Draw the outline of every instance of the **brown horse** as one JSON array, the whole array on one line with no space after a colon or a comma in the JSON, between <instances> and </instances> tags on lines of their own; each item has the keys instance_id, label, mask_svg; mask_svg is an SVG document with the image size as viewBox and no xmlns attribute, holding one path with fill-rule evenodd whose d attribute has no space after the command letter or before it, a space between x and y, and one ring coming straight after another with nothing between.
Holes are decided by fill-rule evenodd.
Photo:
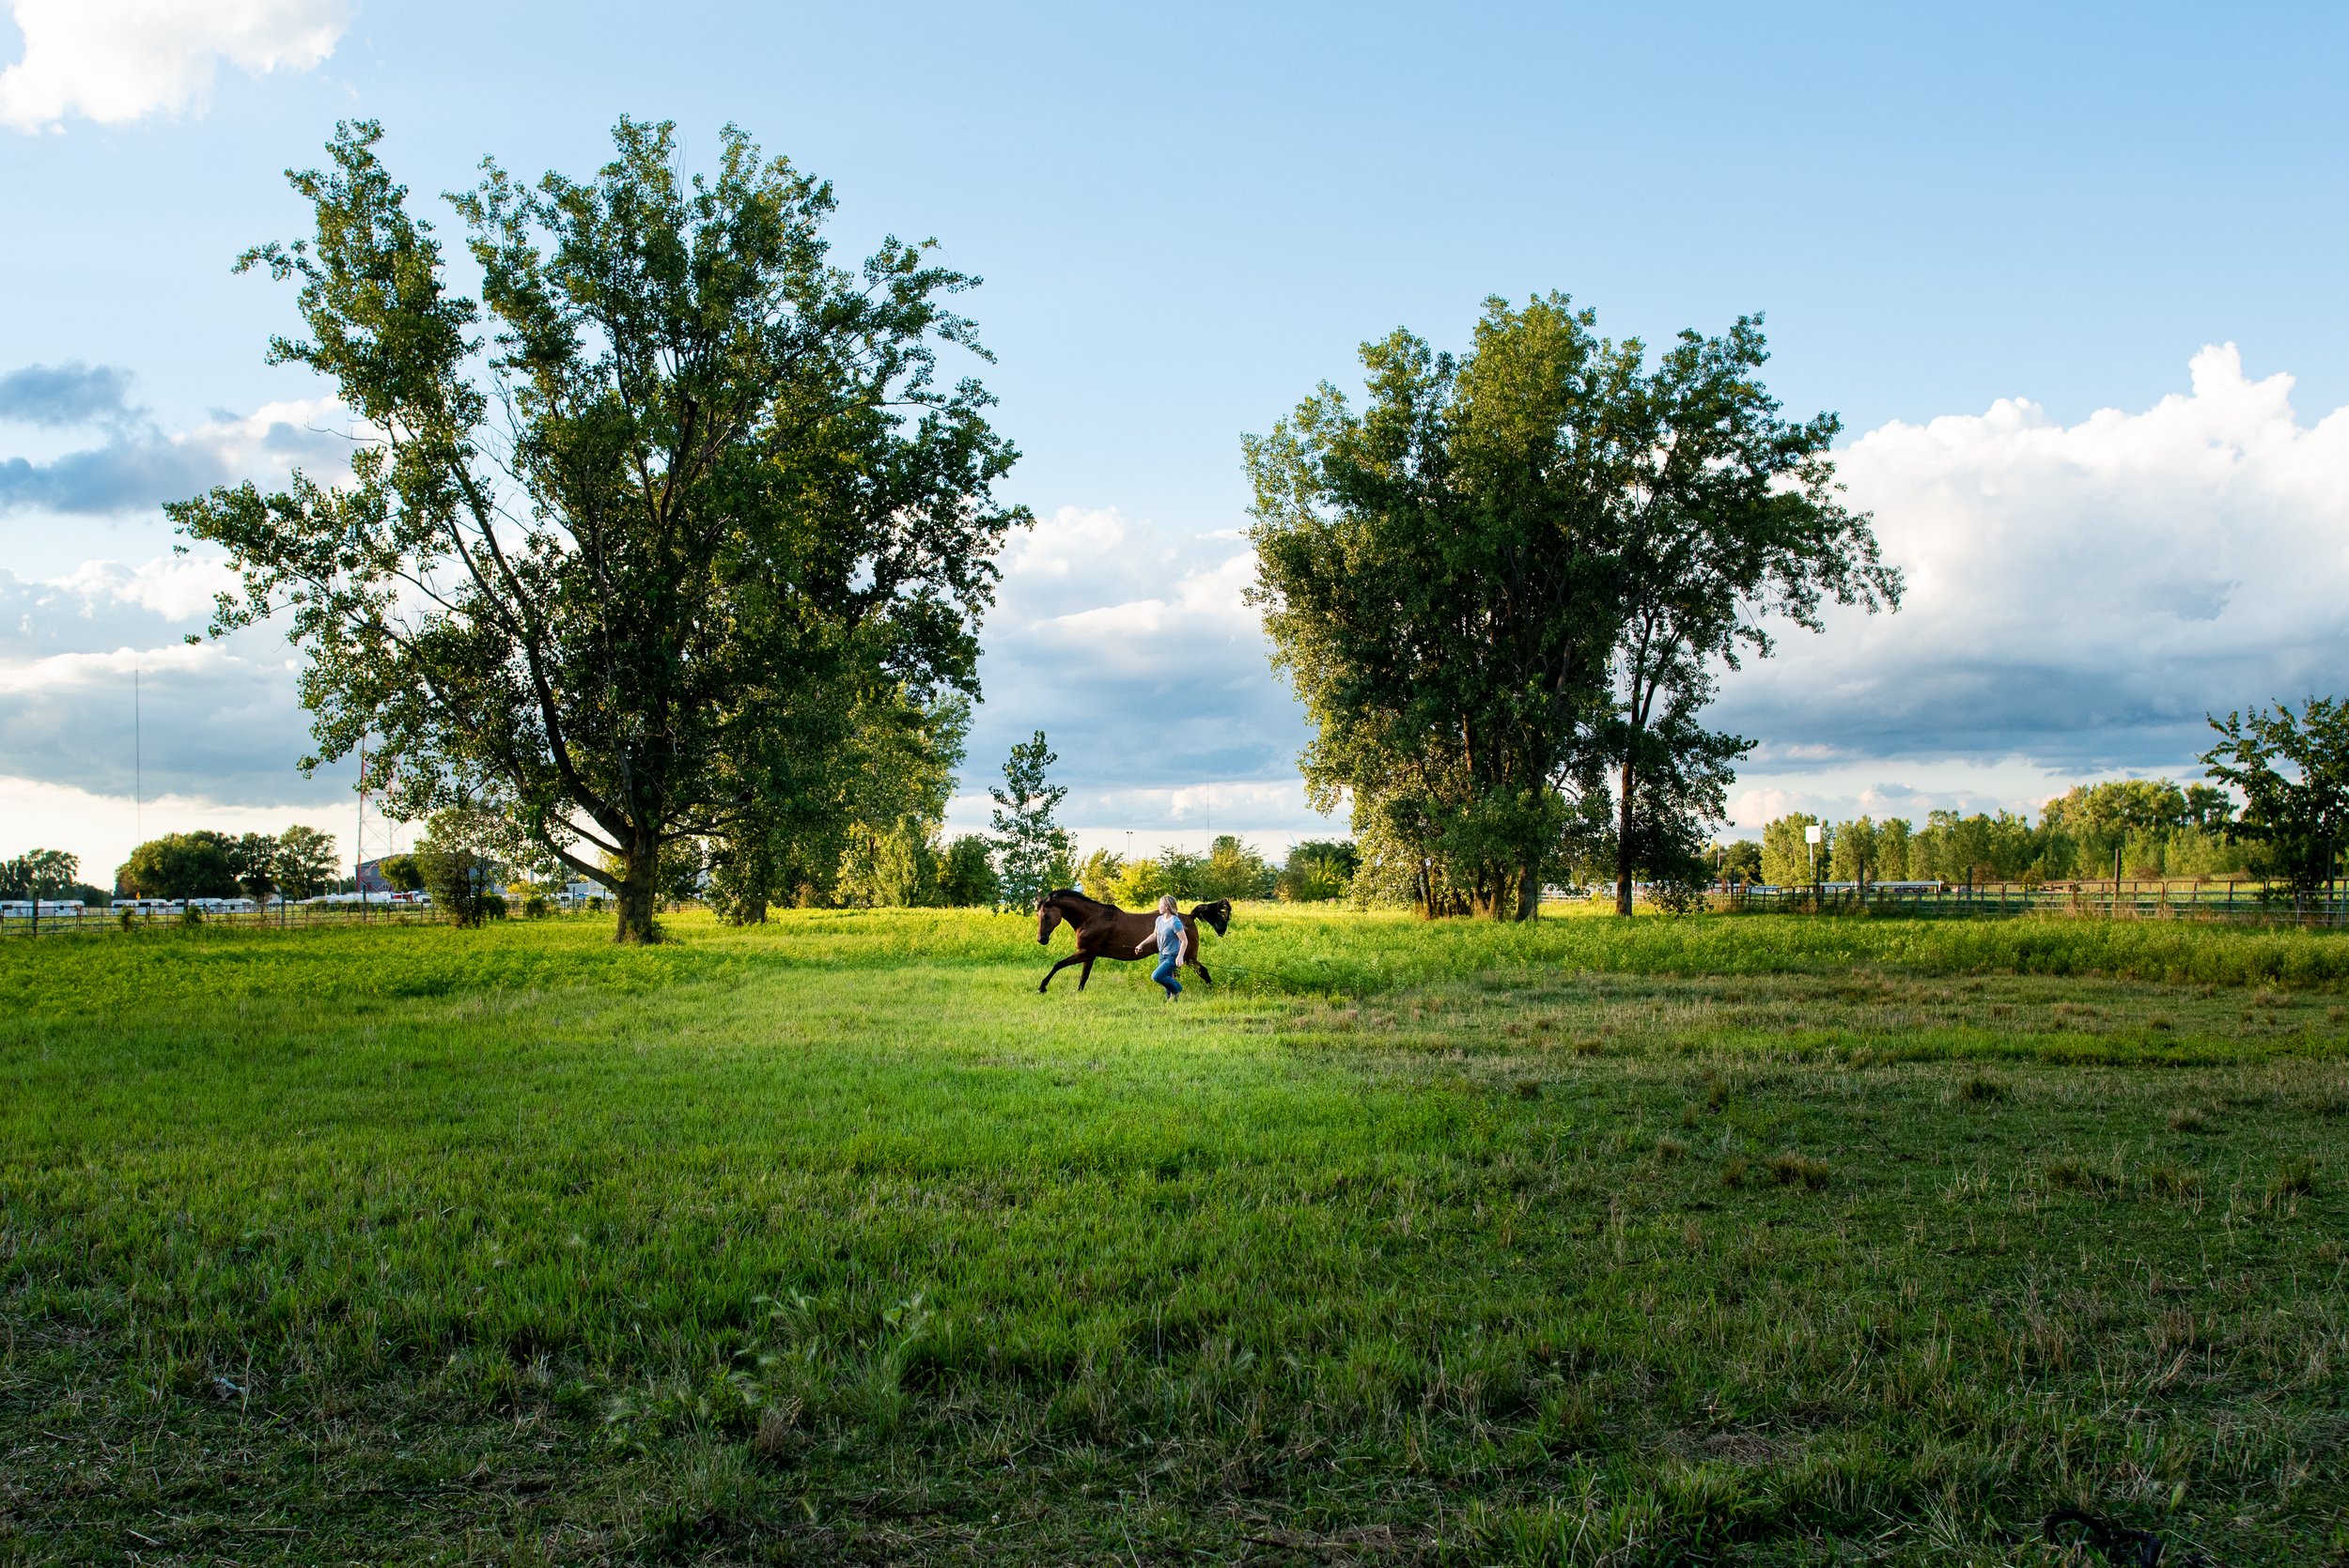
<instances>
[{"instance_id":1,"label":"brown horse","mask_svg":"<svg viewBox=\"0 0 2349 1568\"><path fill-rule=\"evenodd\" d=\"M1055 926L1065 920L1076 933L1077 951L1052 965L1038 986L1043 994L1054 974L1070 964L1082 963L1079 990L1083 989L1097 957L1128 962L1143 955L1156 959L1156 947L1137 953L1155 935L1156 912L1132 912L1090 897L1071 888L1052 892L1041 901L1038 912L1038 944L1048 944ZM1231 901L1223 899L1196 906L1184 918L1191 966L1206 984L1213 985L1212 977L1199 958L1199 923L1204 921L1221 936L1226 934L1231 915Z\"/></svg>"}]
</instances>

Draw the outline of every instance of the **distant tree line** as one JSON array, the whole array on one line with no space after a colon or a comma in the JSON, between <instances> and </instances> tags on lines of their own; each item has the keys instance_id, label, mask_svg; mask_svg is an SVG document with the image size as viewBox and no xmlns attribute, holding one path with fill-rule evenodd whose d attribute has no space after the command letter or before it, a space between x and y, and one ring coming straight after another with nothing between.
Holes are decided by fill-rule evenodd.
<instances>
[{"instance_id":1,"label":"distant tree line","mask_svg":"<svg viewBox=\"0 0 2349 1568\"><path fill-rule=\"evenodd\" d=\"M2113 876L2117 850L2124 875L2142 877L2211 876L2249 873L2257 857L2251 846L2227 838L2230 815L2221 793L2198 785L2184 790L2165 780L2112 782L2079 787L2046 806L2038 822L2012 813L1930 812L1921 827L1898 817L1827 821L1808 814L1789 814L1766 824L1750 878L1776 885L1801 885L1812 880L1812 852L1803 834L1812 825L1823 830L1815 862L1822 880L2052 881ZM2214 812L2201 798L2217 794L2221 803ZM1743 856L1735 869L1748 869Z\"/></svg>"},{"instance_id":2,"label":"distant tree line","mask_svg":"<svg viewBox=\"0 0 2349 1568\"><path fill-rule=\"evenodd\" d=\"M79 858L66 851L37 847L0 861L0 899L14 901L80 901L86 905L102 907L110 901L105 892L81 881Z\"/></svg>"},{"instance_id":3,"label":"distant tree line","mask_svg":"<svg viewBox=\"0 0 2349 1568\"><path fill-rule=\"evenodd\" d=\"M2349 706L2316 697L2296 713L2286 705L2211 720L2221 739L2203 758L2211 781L2179 784L2168 779L2109 781L2077 787L2046 804L2036 823L2016 814L1932 811L1921 827L1898 817L1828 822L1806 814L1788 814L1766 824L1761 843L1721 846L1720 870L1734 877L1779 886L1805 885L1814 875L1832 881L2049 882L2123 877L2140 878L2252 877L2307 893L2335 875L2349 851ZM1814 859L1805 830L1822 830Z\"/></svg>"},{"instance_id":4,"label":"distant tree line","mask_svg":"<svg viewBox=\"0 0 2349 1568\"><path fill-rule=\"evenodd\" d=\"M278 896L299 901L329 892L338 885L334 836L298 823L276 835L251 832L234 836L210 830L163 835L137 846L115 875L116 890L120 896L168 899L247 897L259 903Z\"/></svg>"}]
</instances>

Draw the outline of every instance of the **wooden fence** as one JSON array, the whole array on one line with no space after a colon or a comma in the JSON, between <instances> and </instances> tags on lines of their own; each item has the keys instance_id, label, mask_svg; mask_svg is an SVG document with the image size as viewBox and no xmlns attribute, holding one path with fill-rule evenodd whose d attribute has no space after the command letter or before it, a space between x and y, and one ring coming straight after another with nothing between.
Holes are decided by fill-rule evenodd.
<instances>
[{"instance_id":1,"label":"wooden fence","mask_svg":"<svg viewBox=\"0 0 2349 1568\"><path fill-rule=\"evenodd\" d=\"M1915 917L1998 918L2032 914L2107 919L2185 920L2318 926L2349 926L2349 882L2339 882L2314 897L2295 899L2287 889L2248 879L2136 880L2123 878L2029 885L2023 884L1827 884L1820 887L1737 887L1709 895L1709 908L1737 912L1777 912Z\"/></svg>"},{"instance_id":2,"label":"wooden fence","mask_svg":"<svg viewBox=\"0 0 2349 1568\"><path fill-rule=\"evenodd\" d=\"M153 930L178 930L189 926L242 930L307 928L386 924L425 924L446 922L447 917L428 905L376 903L364 904L288 904L244 911L199 911L197 920L189 923L180 912L162 910L130 910L127 922L122 909L86 908L78 917L43 911L37 922L18 914L0 922L0 941L13 938L85 936L92 938Z\"/></svg>"}]
</instances>

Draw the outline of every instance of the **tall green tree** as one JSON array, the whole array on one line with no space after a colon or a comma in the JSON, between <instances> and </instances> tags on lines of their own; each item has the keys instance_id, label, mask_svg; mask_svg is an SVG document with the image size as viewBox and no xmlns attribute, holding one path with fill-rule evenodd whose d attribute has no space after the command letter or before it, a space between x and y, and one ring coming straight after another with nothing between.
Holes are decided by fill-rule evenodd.
<instances>
[{"instance_id":1,"label":"tall green tree","mask_svg":"<svg viewBox=\"0 0 2349 1568\"><path fill-rule=\"evenodd\" d=\"M941 349L984 357L971 324L945 303L974 282L892 238L854 272L828 259L832 188L726 129L714 173L684 179L673 128L621 120L613 161L584 183L554 173L526 184L495 166L454 202L483 284L479 303L449 290L440 241L381 164L375 123L338 127L328 167L289 176L316 217L311 239L252 250L238 264L296 281L307 337L272 339L270 357L321 373L361 422L350 485L329 489L298 473L282 493L226 488L169 508L187 536L224 546L243 578L213 620L216 634L283 613L307 659L300 688L319 743L307 768L367 744L367 784L411 820L461 800L498 811L516 839L614 892L620 941L652 940L661 846L680 838L722 838L794 799L847 735L870 693L975 691L976 620L991 598L999 541L1026 513L991 496L1017 454L988 425L989 396L974 379L941 383Z\"/></svg>"},{"instance_id":2,"label":"tall green tree","mask_svg":"<svg viewBox=\"0 0 2349 1568\"><path fill-rule=\"evenodd\" d=\"M479 927L489 916L504 913L504 900L499 889L502 872L493 848L507 839L506 825L490 813L458 804L434 813L410 856L413 872L437 910L449 916L459 928Z\"/></svg>"},{"instance_id":3,"label":"tall green tree","mask_svg":"<svg viewBox=\"0 0 2349 1568\"><path fill-rule=\"evenodd\" d=\"M2209 720L2222 739L2202 757L2209 777L2241 794L2240 815L2224 829L2230 841L2260 845L2296 899L2310 897L2329 881L2349 836L2349 704L2311 696L2297 714L2281 702L2269 710L2230 713L2225 721Z\"/></svg>"},{"instance_id":4,"label":"tall green tree","mask_svg":"<svg viewBox=\"0 0 2349 1568\"><path fill-rule=\"evenodd\" d=\"M1859 882L1882 879L1879 871L1879 828L1871 816L1862 816L1837 824L1831 852L1825 860L1828 880Z\"/></svg>"},{"instance_id":5,"label":"tall green tree","mask_svg":"<svg viewBox=\"0 0 2349 1568\"><path fill-rule=\"evenodd\" d=\"M312 898L327 891L336 878L335 842L331 834L296 823L276 837L277 852L273 869L273 878L288 898L298 900Z\"/></svg>"},{"instance_id":6,"label":"tall green tree","mask_svg":"<svg viewBox=\"0 0 2349 1568\"><path fill-rule=\"evenodd\" d=\"M1003 767L1003 784L988 791L996 805L990 815L1003 901L1022 909L1034 909L1043 895L1066 881L1071 874L1069 834L1057 824L1055 813L1067 789L1049 784L1048 770L1058 759L1039 729L1029 741L1014 744Z\"/></svg>"},{"instance_id":7,"label":"tall green tree","mask_svg":"<svg viewBox=\"0 0 2349 1568\"><path fill-rule=\"evenodd\" d=\"M1611 790L1618 909L1628 914L1635 875L1679 881L1692 877L1747 742L1700 722L1721 669L1772 649L1769 616L1817 629L1825 601L1896 606L1901 580L1881 559L1867 520L1839 505L1828 451L1837 420L1785 421L1757 374L1766 356L1759 318L1744 318L1719 338L1686 332L1651 367L1643 343L1601 338L1593 313L1554 293L1519 306L1488 300L1470 353L1455 361L1403 332L1363 349L1369 399L1361 414L1327 385L1267 436L1244 444L1256 497L1257 600L1276 651L1316 726L1304 771L1316 806L1352 796L1358 834L1380 880L1404 868L1426 914L1460 908L1508 919L1534 914L1544 869L1580 860L1593 847L1583 802Z\"/></svg>"},{"instance_id":8,"label":"tall green tree","mask_svg":"<svg viewBox=\"0 0 2349 1568\"><path fill-rule=\"evenodd\" d=\"M1825 602L1896 610L1902 592L1901 574L1884 564L1868 519L1842 505L1829 449L1841 421L1829 412L1806 422L1788 421L1759 377L1768 353L1759 315L1713 338L1685 330L1650 370L1638 339L1608 349L1621 378L1608 391L1624 464L1607 508L1615 520L1618 631L1611 662L1616 701L1603 740L1613 766L1618 814L1617 912L1631 914L1634 874L1649 857L1685 855L1721 816L1732 768L1751 743L1702 726L1698 716L1715 694L1719 671L1773 652L1772 618L1817 631Z\"/></svg>"},{"instance_id":9,"label":"tall green tree","mask_svg":"<svg viewBox=\"0 0 2349 1568\"><path fill-rule=\"evenodd\" d=\"M1319 902L1344 898L1361 862L1358 846L1346 840L1324 841L1305 840L1292 846L1276 878L1275 893L1282 900L1295 902Z\"/></svg>"},{"instance_id":10,"label":"tall green tree","mask_svg":"<svg viewBox=\"0 0 2349 1568\"><path fill-rule=\"evenodd\" d=\"M1607 664L1618 625L1610 501L1626 463L1610 422L1626 365L1556 297L1518 311L1491 301L1466 358L1439 353L1403 330L1361 348L1368 396L1361 412L1327 383L1266 436L1245 438L1259 575L1252 590L1275 652L1315 727L1301 761L1310 800L1325 812L1350 797L1357 837L1379 875L1404 874L1421 913L1531 917L1577 795L1598 784L1589 734L1608 709Z\"/></svg>"},{"instance_id":11,"label":"tall green tree","mask_svg":"<svg viewBox=\"0 0 2349 1568\"><path fill-rule=\"evenodd\" d=\"M967 734L970 705L957 693L923 703L902 690L863 693L849 710L845 735L820 755L796 763L794 787L741 818L711 846L709 902L723 918L736 924L763 921L770 904L896 903L902 891L924 888ZM876 881L881 859L890 861L890 869ZM901 841L884 852L884 841Z\"/></svg>"},{"instance_id":12,"label":"tall green tree","mask_svg":"<svg viewBox=\"0 0 2349 1568\"><path fill-rule=\"evenodd\" d=\"M957 836L947 846L939 872L939 891L941 901L952 908L992 907L1002 895L1000 878L993 863L992 846L985 836L972 833Z\"/></svg>"},{"instance_id":13,"label":"tall green tree","mask_svg":"<svg viewBox=\"0 0 2349 1568\"><path fill-rule=\"evenodd\" d=\"M1126 868L1125 857L1105 847L1097 847L1075 867L1074 884L1090 896L1106 901L1116 901L1112 890Z\"/></svg>"},{"instance_id":14,"label":"tall green tree","mask_svg":"<svg viewBox=\"0 0 2349 1568\"><path fill-rule=\"evenodd\" d=\"M275 836L247 831L228 843L228 855L234 877L241 893L257 905L266 901L276 890L280 846Z\"/></svg>"},{"instance_id":15,"label":"tall green tree","mask_svg":"<svg viewBox=\"0 0 2349 1568\"><path fill-rule=\"evenodd\" d=\"M221 833L206 829L184 833L166 834L137 846L117 875L117 887L136 897L174 899L235 896L238 891L230 842Z\"/></svg>"},{"instance_id":16,"label":"tall green tree","mask_svg":"<svg viewBox=\"0 0 2349 1568\"><path fill-rule=\"evenodd\" d=\"M35 848L0 862L0 898L33 901L54 900L76 884L80 867L78 858L69 852L43 848Z\"/></svg>"},{"instance_id":17,"label":"tall green tree","mask_svg":"<svg viewBox=\"0 0 2349 1568\"><path fill-rule=\"evenodd\" d=\"M1764 880L1762 846L1755 840L1740 839L1719 846L1716 862L1719 875L1729 882L1739 884L1754 883Z\"/></svg>"},{"instance_id":18,"label":"tall green tree","mask_svg":"<svg viewBox=\"0 0 2349 1568\"><path fill-rule=\"evenodd\" d=\"M1814 864L1822 878L1831 865L1835 837L1819 817L1802 813L1793 813L1772 820L1765 826L1760 854L1760 880L1769 886L1808 888L1812 883ZM1806 839L1806 829L1821 827L1823 842L1814 848Z\"/></svg>"},{"instance_id":19,"label":"tall green tree","mask_svg":"<svg viewBox=\"0 0 2349 1568\"><path fill-rule=\"evenodd\" d=\"M939 903L939 860L936 831L928 821L915 816L905 816L879 831L861 826L851 834L839 869L837 893L844 905L866 908L911 908Z\"/></svg>"}]
</instances>

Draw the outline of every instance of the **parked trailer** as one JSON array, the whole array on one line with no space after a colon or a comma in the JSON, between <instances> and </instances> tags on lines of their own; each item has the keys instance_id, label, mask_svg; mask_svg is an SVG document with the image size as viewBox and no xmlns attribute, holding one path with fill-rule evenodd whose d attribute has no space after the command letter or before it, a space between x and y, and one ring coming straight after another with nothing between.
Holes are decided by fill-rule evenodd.
<instances>
[{"instance_id":1,"label":"parked trailer","mask_svg":"<svg viewBox=\"0 0 2349 1568\"><path fill-rule=\"evenodd\" d=\"M54 919L80 920L86 909L83 900L52 901L43 899L38 903L38 918L43 920ZM34 902L27 900L0 900L0 920L32 920L36 913Z\"/></svg>"}]
</instances>

